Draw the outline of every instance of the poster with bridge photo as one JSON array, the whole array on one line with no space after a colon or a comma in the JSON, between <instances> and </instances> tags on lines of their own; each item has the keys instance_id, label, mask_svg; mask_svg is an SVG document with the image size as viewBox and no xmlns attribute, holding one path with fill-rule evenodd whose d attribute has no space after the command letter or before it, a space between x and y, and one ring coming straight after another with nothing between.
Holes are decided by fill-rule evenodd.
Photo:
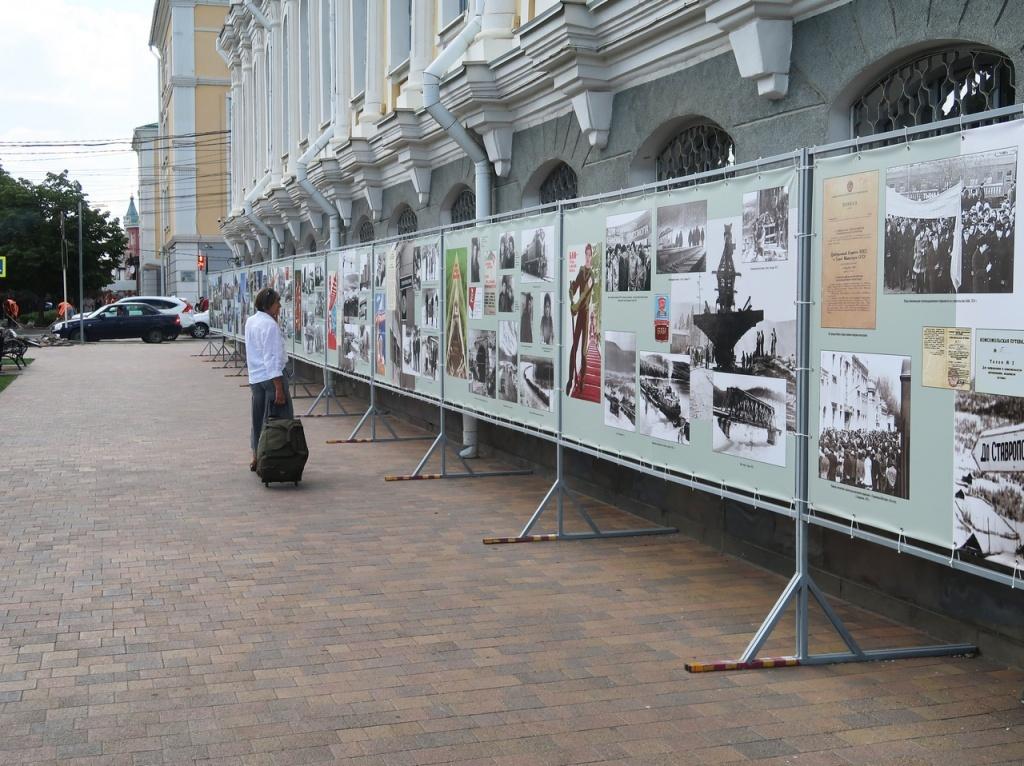
<instances>
[{"instance_id":1,"label":"poster with bridge photo","mask_svg":"<svg viewBox=\"0 0 1024 766\"><path fill-rule=\"evenodd\" d=\"M694 201L662 206L657 208L657 274L676 274L706 271L706 261L707 200Z\"/></svg>"},{"instance_id":2,"label":"poster with bridge photo","mask_svg":"<svg viewBox=\"0 0 1024 766\"><path fill-rule=\"evenodd\" d=\"M954 424L953 542L963 560L979 559L1010 568L1024 567L1024 398L959 391L956 395Z\"/></svg>"},{"instance_id":3,"label":"poster with bridge photo","mask_svg":"<svg viewBox=\"0 0 1024 766\"><path fill-rule=\"evenodd\" d=\"M781 466L786 464L785 414L786 402L786 383L780 379L728 373L716 371L712 376L713 392L713 451L733 456Z\"/></svg>"},{"instance_id":4,"label":"poster with bridge photo","mask_svg":"<svg viewBox=\"0 0 1024 766\"><path fill-rule=\"evenodd\" d=\"M651 213L648 209L609 216L606 221L604 274L606 293L649 291L651 287L652 264Z\"/></svg>"},{"instance_id":5,"label":"poster with bridge photo","mask_svg":"<svg viewBox=\"0 0 1024 766\"><path fill-rule=\"evenodd\" d=\"M740 227L739 218L714 219L708 223L708 273L673 279L670 283L670 353L688 355L691 360L691 398L693 419L711 418L714 371L783 380L786 389L785 424L788 431L795 430L796 402L796 307L793 299L796 281L796 259L765 263L738 264L735 236Z\"/></svg>"}]
</instances>

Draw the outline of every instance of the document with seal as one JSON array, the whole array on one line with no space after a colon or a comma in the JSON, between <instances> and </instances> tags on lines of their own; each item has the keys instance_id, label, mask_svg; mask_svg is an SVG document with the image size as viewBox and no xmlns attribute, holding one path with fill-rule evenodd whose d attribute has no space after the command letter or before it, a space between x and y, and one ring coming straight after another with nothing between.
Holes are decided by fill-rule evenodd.
<instances>
[{"instance_id":1,"label":"document with seal","mask_svg":"<svg viewBox=\"0 0 1024 766\"><path fill-rule=\"evenodd\" d=\"M878 209L878 171L872 171L824 180L821 258L821 326L827 328L875 329L876 323Z\"/></svg>"},{"instance_id":2,"label":"document with seal","mask_svg":"<svg viewBox=\"0 0 1024 766\"><path fill-rule=\"evenodd\" d=\"M922 327L922 384L927 387L967 391L971 389L972 355L972 328Z\"/></svg>"}]
</instances>

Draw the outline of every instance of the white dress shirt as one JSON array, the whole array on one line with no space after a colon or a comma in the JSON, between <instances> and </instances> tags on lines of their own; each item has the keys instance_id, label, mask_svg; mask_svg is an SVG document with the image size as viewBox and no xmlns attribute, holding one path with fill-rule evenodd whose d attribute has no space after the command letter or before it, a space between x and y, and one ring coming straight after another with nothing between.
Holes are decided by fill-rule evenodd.
<instances>
[{"instance_id":1,"label":"white dress shirt","mask_svg":"<svg viewBox=\"0 0 1024 766\"><path fill-rule=\"evenodd\" d=\"M264 311L257 311L246 320L245 331L246 355L249 383L254 384L281 377L287 361L284 345L284 337L276 320Z\"/></svg>"}]
</instances>

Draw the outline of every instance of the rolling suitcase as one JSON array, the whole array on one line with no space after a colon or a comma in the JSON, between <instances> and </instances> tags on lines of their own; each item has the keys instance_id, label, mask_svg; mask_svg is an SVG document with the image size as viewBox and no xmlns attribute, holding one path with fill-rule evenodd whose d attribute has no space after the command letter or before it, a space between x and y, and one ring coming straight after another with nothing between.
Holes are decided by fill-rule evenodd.
<instances>
[{"instance_id":1,"label":"rolling suitcase","mask_svg":"<svg viewBox=\"0 0 1024 766\"><path fill-rule=\"evenodd\" d=\"M267 487L272 482L292 482L297 486L302 477L303 470L309 454L301 421L296 419L268 418L260 435L257 451L257 474Z\"/></svg>"}]
</instances>

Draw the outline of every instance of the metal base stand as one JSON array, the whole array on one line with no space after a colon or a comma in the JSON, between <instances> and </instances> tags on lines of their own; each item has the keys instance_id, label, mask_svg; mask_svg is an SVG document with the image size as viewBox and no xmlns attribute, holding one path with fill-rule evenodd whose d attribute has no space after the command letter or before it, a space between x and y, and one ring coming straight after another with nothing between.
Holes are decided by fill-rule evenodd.
<instances>
[{"instance_id":1,"label":"metal base stand","mask_svg":"<svg viewBox=\"0 0 1024 766\"><path fill-rule=\"evenodd\" d=\"M596 539L669 534L678 532L677 528L660 526L647 528L622 530L602 530L575 496L580 495L568 486L563 476L563 446L559 443L556 447L556 478L535 511L517 537L492 537L483 539L483 544L501 544L566 540ZM552 500L555 500L557 527L557 534L530 535L531 530L543 514ZM577 515L589 526L590 532L566 532L565 527L565 499L570 499Z\"/></svg>"},{"instance_id":2,"label":"metal base stand","mask_svg":"<svg viewBox=\"0 0 1024 766\"><path fill-rule=\"evenodd\" d=\"M433 438L429 435L415 436L399 436L388 421L389 413L379 408L376 404L376 389L371 380L370 391L370 400L369 407L364 413L347 439L335 440L328 440L326 444L345 444L404 441L423 440ZM378 419L390 435L382 438L377 436L377 427ZM370 438L358 437L359 432L369 423Z\"/></svg>"},{"instance_id":3,"label":"metal base stand","mask_svg":"<svg viewBox=\"0 0 1024 766\"><path fill-rule=\"evenodd\" d=\"M330 375L325 368L324 371L324 381L323 386L308 409L302 417L352 417L358 414L349 412L339 400L336 395ZM325 404L326 412L314 415L313 411L322 400ZM333 401L341 412L331 413L331 402ZM305 387L305 383L301 384Z\"/></svg>"},{"instance_id":4,"label":"metal base stand","mask_svg":"<svg viewBox=\"0 0 1024 766\"><path fill-rule=\"evenodd\" d=\"M458 449L451 443L446 434L444 412L442 407L441 414L440 431L417 466L411 474L403 475L385 475L385 481L395 481L441 479L478 478L533 474L532 469L514 469L494 471L484 471L474 470L460 454ZM439 454L441 466L441 473L426 474L421 472L435 452ZM447 454L450 449L465 470L461 472L452 472L448 470Z\"/></svg>"},{"instance_id":5,"label":"metal base stand","mask_svg":"<svg viewBox=\"0 0 1024 766\"><path fill-rule=\"evenodd\" d=\"M223 350L226 340L221 336L215 336L211 334L208 337L205 344L200 352L191 356L196 357L203 357L208 356L215 357ZM216 346L219 342L220 346Z\"/></svg>"},{"instance_id":6,"label":"metal base stand","mask_svg":"<svg viewBox=\"0 0 1024 766\"><path fill-rule=\"evenodd\" d=\"M241 366L245 366L245 357L238 349L237 343L233 343L233 349L220 360L225 363L221 366L216 366L212 369L235 369ZM226 342L225 349L226 351Z\"/></svg>"}]
</instances>

